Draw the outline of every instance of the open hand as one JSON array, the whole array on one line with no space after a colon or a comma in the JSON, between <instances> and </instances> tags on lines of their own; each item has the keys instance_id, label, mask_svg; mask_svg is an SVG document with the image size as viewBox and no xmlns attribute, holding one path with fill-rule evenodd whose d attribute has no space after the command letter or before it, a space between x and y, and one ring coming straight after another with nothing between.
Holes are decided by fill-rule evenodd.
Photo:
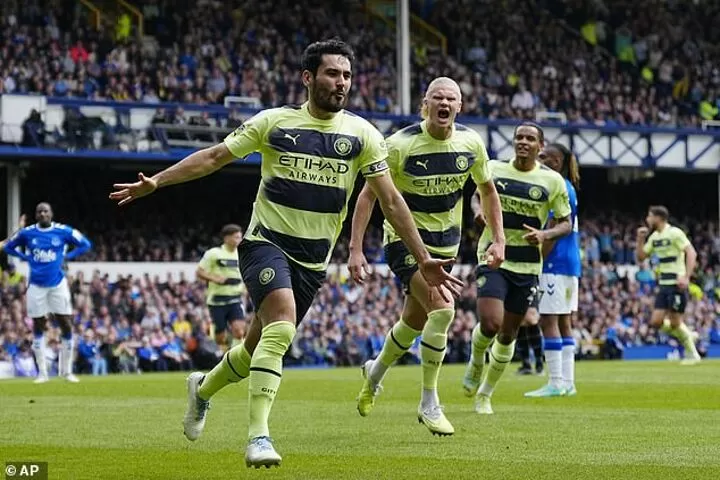
<instances>
[{"instance_id":1,"label":"open hand","mask_svg":"<svg viewBox=\"0 0 720 480\"><path fill-rule=\"evenodd\" d=\"M142 172L138 174L138 181L133 183L119 184L114 184L113 187L117 190L110 193L109 198L118 201L118 206L123 206L135 200L148 195L155 191L157 187L157 182L151 178L145 176Z\"/></svg>"},{"instance_id":2,"label":"open hand","mask_svg":"<svg viewBox=\"0 0 720 480\"><path fill-rule=\"evenodd\" d=\"M454 300L448 295L448 291L456 298L460 296L461 292L461 288L464 284L463 281L454 277L442 268L448 265L452 265L456 259L436 259L430 258L419 265L419 269L429 286L436 290L446 302L451 302ZM433 291L431 290L431 296Z\"/></svg>"}]
</instances>

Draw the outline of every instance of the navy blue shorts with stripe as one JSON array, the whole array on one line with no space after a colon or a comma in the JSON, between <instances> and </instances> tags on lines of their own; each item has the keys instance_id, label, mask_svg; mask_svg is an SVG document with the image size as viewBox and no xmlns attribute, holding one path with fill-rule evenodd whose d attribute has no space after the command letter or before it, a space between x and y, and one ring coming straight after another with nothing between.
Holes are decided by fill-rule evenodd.
<instances>
[{"instance_id":1,"label":"navy blue shorts with stripe","mask_svg":"<svg viewBox=\"0 0 720 480\"><path fill-rule=\"evenodd\" d=\"M497 298L503 301L505 310L512 313L524 316L530 306L535 300L537 296L538 276L530 274L521 274L502 269L493 270L483 265L479 265L476 270L477 286L477 298L488 297Z\"/></svg>"},{"instance_id":2,"label":"navy blue shorts with stripe","mask_svg":"<svg viewBox=\"0 0 720 480\"><path fill-rule=\"evenodd\" d=\"M270 243L259 241L243 240L238 248L239 264L241 275L246 285L256 311L261 308L262 302L269 293L280 288L292 288L296 309L296 324L300 323L309 309L318 291L326 279L326 272L311 270L289 259L282 250Z\"/></svg>"},{"instance_id":3,"label":"navy blue shorts with stripe","mask_svg":"<svg viewBox=\"0 0 720 480\"><path fill-rule=\"evenodd\" d=\"M408 296L410 293L410 283L412 276L420 269L415 259L402 241L397 241L386 245L384 248L385 258L390 269L393 273L400 281L404 287L404 291ZM453 265L448 265L443 268L449 273L452 271Z\"/></svg>"},{"instance_id":4,"label":"navy blue shorts with stripe","mask_svg":"<svg viewBox=\"0 0 720 480\"><path fill-rule=\"evenodd\" d=\"M209 305L208 308L217 333L226 331L231 322L241 320L245 318L244 308L241 302L235 302L223 305Z\"/></svg>"},{"instance_id":5,"label":"navy blue shorts with stripe","mask_svg":"<svg viewBox=\"0 0 720 480\"><path fill-rule=\"evenodd\" d=\"M675 285L660 285L657 295L656 295L654 308L657 310L667 310L680 314L685 313L688 300L688 294L687 290L681 290Z\"/></svg>"}]
</instances>

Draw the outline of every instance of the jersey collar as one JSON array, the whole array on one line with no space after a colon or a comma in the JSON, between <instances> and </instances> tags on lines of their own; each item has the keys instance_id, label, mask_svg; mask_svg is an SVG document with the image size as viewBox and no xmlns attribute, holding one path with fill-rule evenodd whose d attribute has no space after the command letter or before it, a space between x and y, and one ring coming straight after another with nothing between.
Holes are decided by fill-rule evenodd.
<instances>
[{"instance_id":1,"label":"jersey collar","mask_svg":"<svg viewBox=\"0 0 720 480\"><path fill-rule=\"evenodd\" d=\"M39 226L39 224L36 224L38 232L39 231L46 232L52 230L55 226L55 222L51 222L50 226L45 228Z\"/></svg>"}]
</instances>

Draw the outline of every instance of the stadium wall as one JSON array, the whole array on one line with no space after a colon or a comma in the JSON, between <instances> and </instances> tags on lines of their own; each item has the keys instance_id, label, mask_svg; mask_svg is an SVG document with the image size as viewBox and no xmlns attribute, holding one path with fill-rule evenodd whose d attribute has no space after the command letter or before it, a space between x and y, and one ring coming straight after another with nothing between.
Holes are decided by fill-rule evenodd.
<instances>
[{"instance_id":1,"label":"stadium wall","mask_svg":"<svg viewBox=\"0 0 720 480\"><path fill-rule=\"evenodd\" d=\"M190 281L196 281L195 271L198 263L186 262L67 262L67 272L75 277L80 272L87 281L97 272L103 276L107 275L111 281L116 279L120 276L142 277L146 274L155 277L165 278L169 275L178 280L181 276ZM340 275L342 277L348 277L348 269L346 264L330 264L328 271L328 276ZM620 265L615 268L619 276L629 276L633 278L638 269L637 265ZM468 264L457 264L453 270L453 275L464 276L473 271L476 265ZM374 264L370 268L385 277L392 275L387 264ZM17 262L18 271L28 278L29 270L26 262Z\"/></svg>"}]
</instances>

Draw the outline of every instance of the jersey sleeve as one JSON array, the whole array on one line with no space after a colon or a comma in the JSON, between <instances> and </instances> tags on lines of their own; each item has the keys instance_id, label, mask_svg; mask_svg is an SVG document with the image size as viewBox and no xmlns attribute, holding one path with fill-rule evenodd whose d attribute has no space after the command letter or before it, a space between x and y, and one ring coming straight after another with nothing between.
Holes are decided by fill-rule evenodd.
<instances>
[{"instance_id":1,"label":"jersey sleeve","mask_svg":"<svg viewBox=\"0 0 720 480\"><path fill-rule=\"evenodd\" d=\"M198 265L201 268L208 273L210 271L212 266L215 259L215 253L214 249L210 249L205 252Z\"/></svg>"},{"instance_id":2,"label":"jersey sleeve","mask_svg":"<svg viewBox=\"0 0 720 480\"><path fill-rule=\"evenodd\" d=\"M12 254L12 252L15 252L18 247L26 247L26 242L25 231L26 230L22 229L18 231L5 243L4 248L7 253Z\"/></svg>"},{"instance_id":3,"label":"jersey sleeve","mask_svg":"<svg viewBox=\"0 0 720 480\"><path fill-rule=\"evenodd\" d=\"M261 149L270 125L270 114L268 110L257 114L243 123L231 133L225 137L223 142L231 153L238 158L243 158Z\"/></svg>"},{"instance_id":4,"label":"jersey sleeve","mask_svg":"<svg viewBox=\"0 0 720 480\"><path fill-rule=\"evenodd\" d=\"M386 140L387 148L387 161L388 167L390 171L393 176L397 176L400 172L402 168L402 158L403 158L401 145L393 135Z\"/></svg>"},{"instance_id":5,"label":"jersey sleeve","mask_svg":"<svg viewBox=\"0 0 720 480\"><path fill-rule=\"evenodd\" d=\"M368 125L366 129L365 142L363 146L363 151L360 157L360 171L364 177L370 177L384 175L388 170L388 149L387 144L381 133L374 127Z\"/></svg>"},{"instance_id":6,"label":"jersey sleeve","mask_svg":"<svg viewBox=\"0 0 720 480\"><path fill-rule=\"evenodd\" d=\"M655 236L655 232L653 232L648 238L645 243L643 247L643 251L646 255L650 255L652 253L653 249L653 240Z\"/></svg>"},{"instance_id":7,"label":"jersey sleeve","mask_svg":"<svg viewBox=\"0 0 720 480\"><path fill-rule=\"evenodd\" d=\"M68 226L64 226L63 228L65 232L65 238L66 242L74 247L64 258L69 261L74 259L90 250L92 247L91 241L78 230Z\"/></svg>"},{"instance_id":8,"label":"jersey sleeve","mask_svg":"<svg viewBox=\"0 0 720 480\"><path fill-rule=\"evenodd\" d=\"M677 248L684 251L687 246L691 245L691 243L686 235L681 228L675 228L673 238L674 243Z\"/></svg>"},{"instance_id":9,"label":"jersey sleeve","mask_svg":"<svg viewBox=\"0 0 720 480\"><path fill-rule=\"evenodd\" d=\"M484 142L480 136L478 135L476 139L476 144L474 150L476 156L476 160L471 169L471 175L476 185L484 184L492 179L489 166L489 157Z\"/></svg>"},{"instance_id":10,"label":"jersey sleeve","mask_svg":"<svg viewBox=\"0 0 720 480\"><path fill-rule=\"evenodd\" d=\"M566 185L563 179L558 175L557 179L555 183L554 193L551 199L550 209L553 213L553 217L559 219L571 216L571 209L569 201L569 197Z\"/></svg>"}]
</instances>

